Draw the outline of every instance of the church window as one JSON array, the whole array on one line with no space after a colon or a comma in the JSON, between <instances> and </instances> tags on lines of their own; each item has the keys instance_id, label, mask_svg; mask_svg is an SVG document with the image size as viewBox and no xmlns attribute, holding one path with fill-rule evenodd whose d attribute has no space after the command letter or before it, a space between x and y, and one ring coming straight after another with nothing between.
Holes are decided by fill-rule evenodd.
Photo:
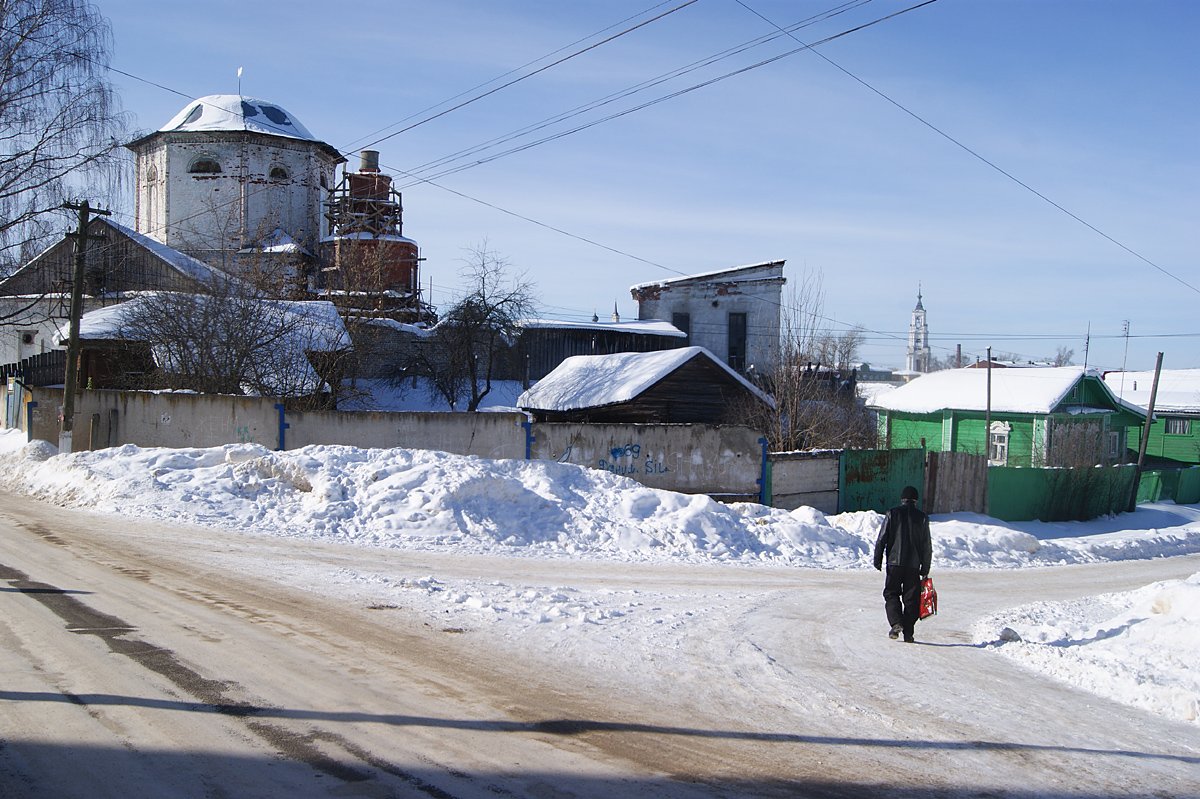
<instances>
[{"instance_id":1,"label":"church window","mask_svg":"<svg viewBox=\"0 0 1200 799\"><path fill-rule=\"evenodd\" d=\"M189 174L218 174L223 171L218 161L214 158L210 156L201 156L192 161L188 169Z\"/></svg>"},{"instance_id":2,"label":"church window","mask_svg":"<svg viewBox=\"0 0 1200 799\"><path fill-rule=\"evenodd\" d=\"M155 166L151 165L147 170L145 179L148 184L152 184L156 182L158 178L157 170Z\"/></svg>"},{"instance_id":3,"label":"church window","mask_svg":"<svg viewBox=\"0 0 1200 799\"><path fill-rule=\"evenodd\" d=\"M286 181L289 176L287 171L284 167L276 166L271 168L269 176L272 181Z\"/></svg>"}]
</instances>

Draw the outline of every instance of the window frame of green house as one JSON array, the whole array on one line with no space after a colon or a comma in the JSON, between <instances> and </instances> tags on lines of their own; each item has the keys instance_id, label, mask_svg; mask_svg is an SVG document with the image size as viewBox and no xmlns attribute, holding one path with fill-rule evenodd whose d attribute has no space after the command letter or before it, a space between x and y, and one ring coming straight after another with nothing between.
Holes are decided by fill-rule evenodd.
<instances>
[{"instance_id":1,"label":"window frame of green house","mask_svg":"<svg viewBox=\"0 0 1200 799\"><path fill-rule=\"evenodd\" d=\"M1191 420L1187 418L1177 417L1166 417L1164 420L1164 435L1175 435L1186 436L1191 434ZM1177 427L1181 429L1171 429Z\"/></svg>"},{"instance_id":2,"label":"window frame of green house","mask_svg":"<svg viewBox=\"0 0 1200 799\"><path fill-rule=\"evenodd\" d=\"M996 466L1006 466L1008 461L1010 438L1012 426L1008 423L1001 421L992 422L988 431L988 464Z\"/></svg>"}]
</instances>

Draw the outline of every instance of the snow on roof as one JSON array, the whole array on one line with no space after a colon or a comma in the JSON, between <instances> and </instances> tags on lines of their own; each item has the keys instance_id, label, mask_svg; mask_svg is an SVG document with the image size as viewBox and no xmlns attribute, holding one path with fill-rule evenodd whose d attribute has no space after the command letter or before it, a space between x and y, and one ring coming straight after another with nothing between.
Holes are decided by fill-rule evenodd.
<instances>
[{"instance_id":1,"label":"snow on roof","mask_svg":"<svg viewBox=\"0 0 1200 799\"><path fill-rule=\"evenodd\" d=\"M333 351L351 348L351 341L336 307L328 301L300 301L262 300L267 309L275 310L290 318L303 332L303 347L310 351ZM118 304L97 309L84 314L80 320L80 340L111 340L124 338L123 329L128 318L143 304L151 301L164 293L150 292ZM69 323L63 323L58 330L59 341L64 343L69 334ZM198 297L202 295L180 295Z\"/></svg>"},{"instance_id":2,"label":"snow on roof","mask_svg":"<svg viewBox=\"0 0 1200 799\"><path fill-rule=\"evenodd\" d=\"M175 270L189 278L199 282L209 282L215 277L230 279L229 275L197 259L156 240L102 216L101 221L132 240Z\"/></svg>"},{"instance_id":3,"label":"snow on roof","mask_svg":"<svg viewBox=\"0 0 1200 799\"><path fill-rule=\"evenodd\" d=\"M396 234L378 234L367 232L353 232L327 236L321 239L322 243L328 243L340 240L375 241L387 241L407 243L416 245L417 242L404 236Z\"/></svg>"},{"instance_id":4,"label":"snow on roof","mask_svg":"<svg viewBox=\"0 0 1200 799\"><path fill-rule=\"evenodd\" d=\"M254 246L243 249L238 253L291 254L313 255L282 228L276 228L273 232L264 238Z\"/></svg>"},{"instance_id":5,"label":"snow on roof","mask_svg":"<svg viewBox=\"0 0 1200 799\"><path fill-rule=\"evenodd\" d=\"M313 141L318 141L296 118L275 103L241 95L209 95L190 102L158 131L161 132L230 131L246 131Z\"/></svg>"},{"instance_id":6,"label":"snow on roof","mask_svg":"<svg viewBox=\"0 0 1200 799\"><path fill-rule=\"evenodd\" d=\"M988 369L965 368L928 373L892 391L875 397L870 406L885 410L914 413L933 413L945 410L985 411L988 406ZM1032 369L991 369L991 408L993 412L1049 414L1067 397L1071 390L1085 375L1084 367L1070 366ZM1133 405L1119 400L1113 395L1112 401L1136 413L1145 413ZM1087 374L1098 377L1094 371Z\"/></svg>"},{"instance_id":7,"label":"snow on roof","mask_svg":"<svg viewBox=\"0 0 1200 799\"><path fill-rule=\"evenodd\" d=\"M1200 413L1200 368L1173 370L1162 370L1155 400L1155 412L1175 411ZM1126 372L1109 372L1104 375L1104 380L1112 392L1125 400L1145 409L1149 404L1154 378L1154 371L1130 371Z\"/></svg>"},{"instance_id":8,"label":"snow on roof","mask_svg":"<svg viewBox=\"0 0 1200 799\"><path fill-rule=\"evenodd\" d=\"M636 284L630 287L630 291L690 281L697 281L721 277L727 280L735 279L736 273L753 270L758 270L777 266L781 276L785 260L776 260L712 271Z\"/></svg>"},{"instance_id":9,"label":"snow on roof","mask_svg":"<svg viewBox=\"0 0 1200 799\"><path fill-rule=\"evenodd\" d=\"M622 353L592 356L574 356L566 359L554 370L518 398L518 406L524 409L565 411L606 406L631 401L695 357L706 357L726 371L749 391L773 407L772 399L702 347L693 346L649 353Z\"/></svg>"},{"instance_id":10,"label":"snow on roof","mask_svg":"<svg viewBox=\"0 0 1200 799\"><path fill-rule=\"evenodd\" d=\"M637 320L626 322L613 322L609 321L583 322L540 319L526 319L519 323L521 327L533 329L578 329L612 331L646 335L655 335L686 338L687 334L669 323L658 320Z\"/></svg>"}]
</instances>

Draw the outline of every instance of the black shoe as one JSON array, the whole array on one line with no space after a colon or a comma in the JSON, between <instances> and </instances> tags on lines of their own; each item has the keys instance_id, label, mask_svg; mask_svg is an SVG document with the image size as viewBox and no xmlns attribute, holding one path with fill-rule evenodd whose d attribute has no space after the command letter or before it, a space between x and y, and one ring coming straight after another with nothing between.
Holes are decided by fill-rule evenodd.
<instances>
[{"instance_id":1,"label":"black shoe","mask_svg":"<svg viewBox=\"0 0 1200 799\"><path fill-rule=\"evenodd\" d=\"M888 634L889 638L894 640L899 638L901 634L902 628L901 624L894 624L891 628Z\"/></svg>"},{"instance_id":2,"label":"black shoe","mask_svg":"<svg viewBox=\"0 0 1200 799\"><path fill-rule=\"evenodd\" d=\"M915 637L911 634L907 634L903 637L904 642L911 643L915 643Z\"/></svg>"}]
</instances>

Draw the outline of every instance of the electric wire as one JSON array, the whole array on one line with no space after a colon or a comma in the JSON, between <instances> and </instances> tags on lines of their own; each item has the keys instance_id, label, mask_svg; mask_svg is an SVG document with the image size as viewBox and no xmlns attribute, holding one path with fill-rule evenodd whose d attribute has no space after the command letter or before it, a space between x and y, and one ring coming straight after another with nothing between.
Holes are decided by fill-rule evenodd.
<instances>
[{"instance_id":1,"label":"electric wire","mask_svg":"<svg viewBox=\"0 0 1200 799\"><path fill-rule=\"evenodd\" d=\"M1109 235L1073 212L932 123L871 84L848 70L819 51L812 49L817 56L853 80L1011 181L1025 189L1111 243L1168 277L1199 294L1200 288L1188 282ZM742 0L735 0L738 4L764 21L781 30L777 24L750 7ZM793 34L787 33L790 37L800 42Z\"/></svg>"}]
</instances>

